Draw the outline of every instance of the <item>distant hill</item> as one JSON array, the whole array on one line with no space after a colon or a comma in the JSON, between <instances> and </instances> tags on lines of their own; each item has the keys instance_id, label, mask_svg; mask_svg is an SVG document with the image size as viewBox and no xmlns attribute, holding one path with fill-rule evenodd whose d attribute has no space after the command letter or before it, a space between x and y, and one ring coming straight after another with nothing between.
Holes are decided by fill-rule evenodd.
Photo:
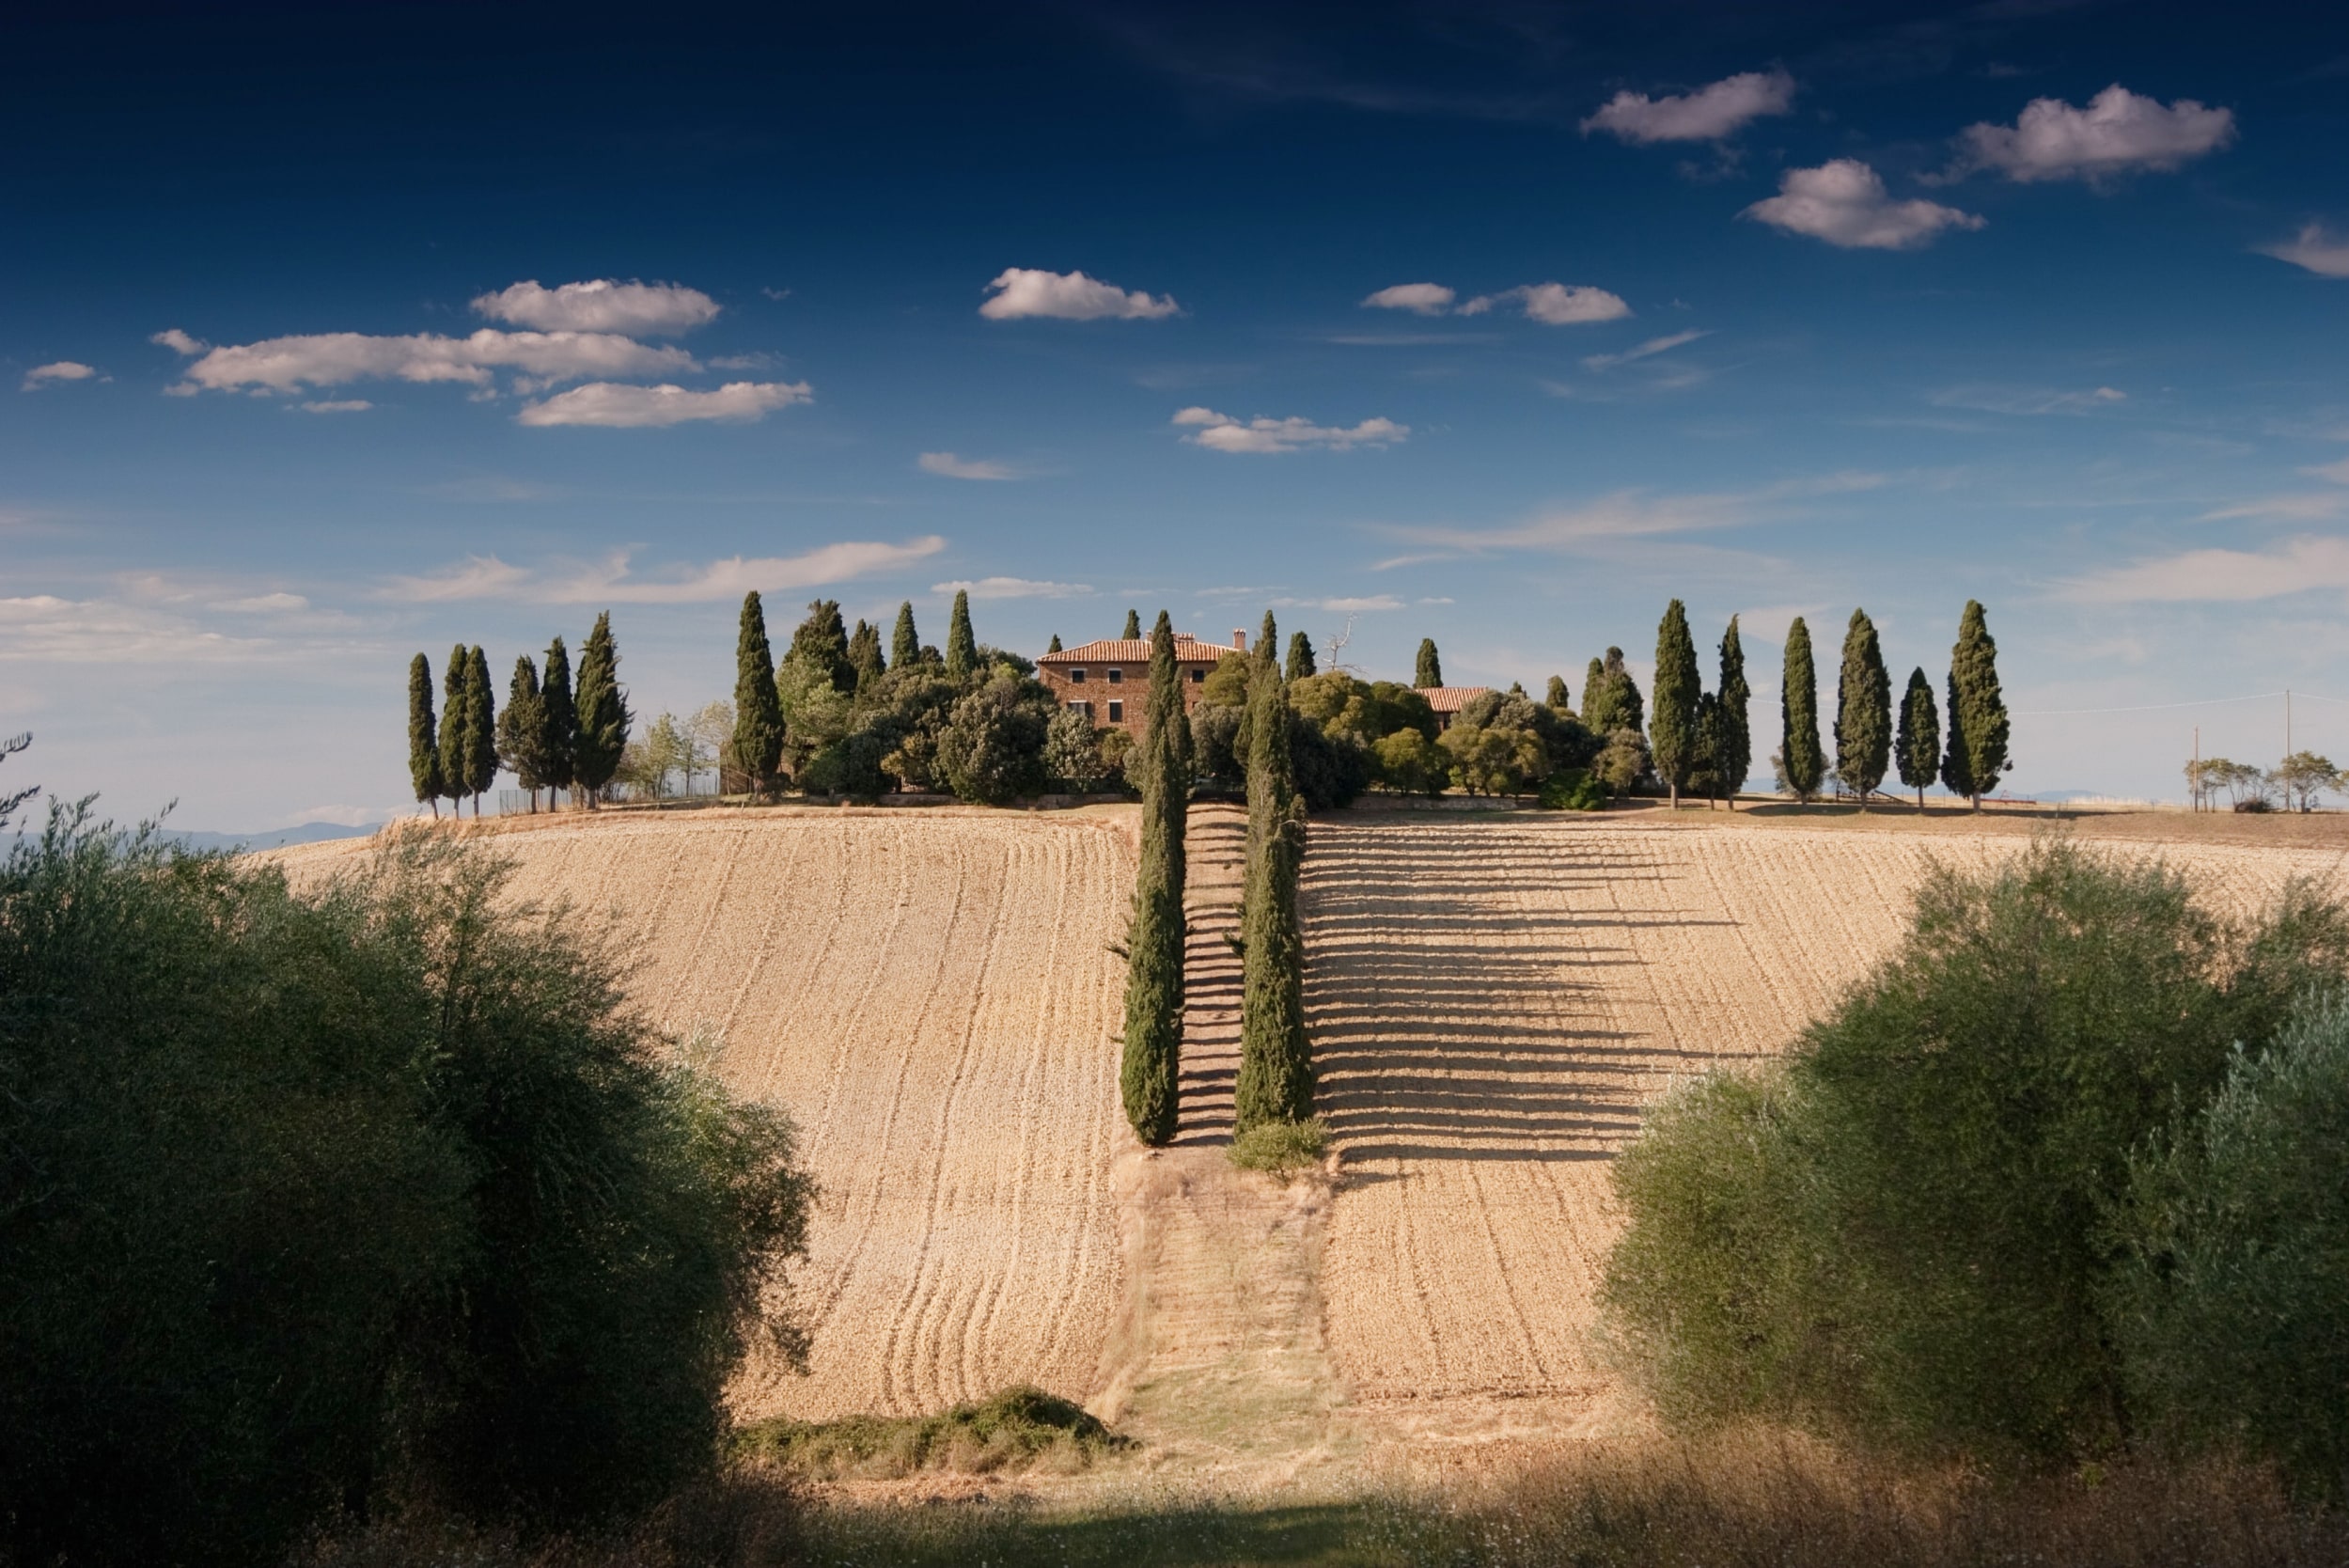
<instances>
[{"instance_id":1,"label":"distant hill","mask_svg":"<svg viewBox=\"0 0 2349 1568\"><path fill-rule=\"evenodd\" d=\"M254 851L366 836L377 831L374 826L350 826L319 821L283 829L251 833L230 833L197 831L167 831L160 836L189 850Z\"/></svg>"}]
</instances>

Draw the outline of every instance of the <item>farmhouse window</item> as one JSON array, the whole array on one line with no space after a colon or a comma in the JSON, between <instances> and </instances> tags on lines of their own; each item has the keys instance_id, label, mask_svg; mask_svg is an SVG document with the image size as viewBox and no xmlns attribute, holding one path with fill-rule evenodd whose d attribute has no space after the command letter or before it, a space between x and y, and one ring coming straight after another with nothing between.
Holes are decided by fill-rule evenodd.
<instances>
[{"instance_id":1,"label":"farmhouse window","mask_svg":"<svg viewBox=\"0 0 2349 1568\"><path fill-rule=\"evenodd\" d=\"M1121 683L1123 671L1119 667L1111 666L1106 672L1106 679L1109 683L1115 684Z\"/></svg>"},{"instance_id":2,"label":"farmhouse window","mask_svg":"<svg viewBox=\"0 0 2349 1568\"><path fill-rule=\"evenodd\" d=\"M1108 704L1108 718L1112 724L1123 722L1123 701L1112 699Z\"/></svg>"},{"instance_id":3,"label":"farmhouse window","mask_svg":"<svg viewBox=\"0 0 2349 1568\"><path fill-rule=\"evenodd\" d=\"M1189 672L1190 681L1194 683L1203 683L1205 677L1205 672L1203 668L1195 666Z\"/></svg>"},{"instance_id":4,"label":"farmhouse window","mask_svg":"<svg viewBox=\"0 0 2349 1568\"><path fill-rule=\"evenodd\" d=\"M1069 672L1069 680L1071 683L1084 683L1087 678L1087 671L1082 667L1072 667Z\"/></svg>"},{"instance_id":5,"label":"farmhouse window","mask_svg":"<svg viewBox=\"0 0 2349 1568\"><path fill-rule=\"evenodd\" d=\"M1066 703L1066 707L1071 711L1081 713L1089 720L1092 713L1092 704L1088 701L1073 700Z\"/></svg>"}]
</instances>

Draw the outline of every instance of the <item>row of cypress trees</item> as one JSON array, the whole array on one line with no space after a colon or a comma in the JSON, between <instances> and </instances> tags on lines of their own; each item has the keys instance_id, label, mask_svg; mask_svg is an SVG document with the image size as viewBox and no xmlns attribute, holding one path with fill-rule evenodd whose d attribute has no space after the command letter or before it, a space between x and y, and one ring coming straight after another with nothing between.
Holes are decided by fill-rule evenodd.
<instances>
[{"instance_id":1,"label":"row of cypress trees","mask_svg":"<svg viewBox=\"0 0 2349 1568\"><path fill-rule=\"evenodd\" d=\"M600 615L584 647L575 691L566 646L558 635L546 651L543 674L527 655L517 657L503 713L495 707L485 651L478 646L453 648L444 672L444 704L435 716L430 660L420 651L412 658L409 681L409 762L415 797L435 811L444 798L459 812L466 797L474 801L474 815L501 766L512 771L536 806L539 790L570 789L591 803L618 769L633 719L618 678L619 654L606 613Z\"/></svg>"},{"instance_id":2,"label":"row of cypress trees","mask_svg":"<svg viewBox=\"0 0 2349 1568\"><path fill-rule=\"evenodd\" d=\"M1177 1131L1179 1058L1184 997L1186 816L1193 765L1191 729L1185 717L1169 617L1162 610L1151 636L1151 681L1146 700L1146 727L1137 756L1128 760L1128 777L1138 780L1141 795L1141 852L1130 933L1120 1087L1122 1105L1137 1137L1150 1146L1169 1142ZM1128 630L1138 631L1138 617L1129 612Z\"/></svg>"},{"instance_id":3,"label":"row of cypress trees","mask_svg":"<svg viewBox=\"0 0 2349 1568\"><path fill-rule=\"evenodd\" d=\"M1981 603L1969 600L1965 606L1947 680L1947 710L1937 707L1932 683L1920 666L1912 671L1896 713L1876 631L1864 610L1855 609L1846 630L1833 732L1838 780L1858 796L1862 809L1891 769L1917 793L1920 811L1925 789L1937 780L1979 811L1981 797L2012 765L2009 750L2011 726L1997 669L1997 650ZM1779 760L1787 785L1803 801L1816 793L1824 778L1825 758L1819 729L1815 667L1809 628L1799 616L1792 622L1786 642L1782 710L1784 743Z\"/></svg>"},{"instance_id":4,"label":"row of cypress trees","mask_svg":"<svg viewBox=\"0 0 2349 1568\"><path fill-rule=\"evenodd\" d=\"M1276 625L1268 610L1258 643L1249 687L1246 867L1243 909L1244 977L1241 1058L1235 1091L1236 1136L1271 1123L1302 1121L1312 1114L1313 1071L1304 1024L1303 989L1304 952L1296 899L1306 843L1306 811L1292 775L1292 726L1297 722L1276 654Z\"/></svg>"}]
</instances>

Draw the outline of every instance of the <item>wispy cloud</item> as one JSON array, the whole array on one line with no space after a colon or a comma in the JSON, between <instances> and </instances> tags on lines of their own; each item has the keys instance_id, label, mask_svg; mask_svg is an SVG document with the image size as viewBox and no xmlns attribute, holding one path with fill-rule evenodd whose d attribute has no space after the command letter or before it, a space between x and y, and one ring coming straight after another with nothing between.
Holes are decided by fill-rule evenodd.
<instances>
[{"instance_id":1,"label":"wispy cloud","mask_svg":"<svg viewBox=\"0 0 2349 1568\"><path fill-rule=\"evenodd\" d=\"M729 383L713 391L694 391L667 384L647 386L598 381L525 406L516 422L529 427L587 426L607 428L660 428L693 421L747 422L760 419L772 411L812 400L808 383Z\"/></svg>"},{"instance_id":2,"label":"wispy cloud","mask_svg":"<svg viewBox=\"0 0 2349 1568\"><path fill-rule=\"evenodd\" d=\"M101 379L96 368L84 363L68 360L61 360L32 368L23 378L20 390L31 392L55 384Z\"/></svg>"},{"instance_id":3,"label":"wispy cloud","mask_svg":"<svg viewBox=\"0 0 2349 1568\"><path fill-rule=\"evenodd\" d=\"M2327 278L2349 278L2349 239L2335 238L2320 224L2310 223L2304 227L2293 240L2259 248L2257 252L2279 259Z\"/></svg>"},{"instance_id":4,"label":"wispy cloud","mask_svg":"<svg viewBox=\"0 0 2349 1568\"><path fill-rule=\"evenodd\" d=\"M2169 106L2113 84L2078 109L2055 97L2031 101L2013 126L1977 123L1961 133L1959 174L1975 169L1993 169L2020 183L2074 179L2098 182L2127 172L2171 170L2230 144L2237 133L2232 112L2183 98Z\"/></svg>"},{"instance_id":5,"label":"wispy cloud","mask_svg":"<svg viewBox=\"0 0 2349 1568\"><path fill-rule=\"evenodd\" d=\"M1519 286L1456 303L1458 293L1449 286L1426 282L1397 285L1379 290L1359 302L1362 307L1406 310L1423 316L1480 316L1513 305L1528 319L1549 325L1585 324L1621 319L1633 313L1624 299L1605 289L1585 285L1567 285L1553 281ZM1389 343L1457 340L1444 337L1380 337L1332 339L1342 342Z\"/></svg>"},{"instance_id":6,"label":"wispy cloud","mask_svg":"<svg viewBox=\"0 0 2349 1568\"><path fill-rule=\"evenodd\" d=\"M1689 93L1653 98L1625 89L1580 123L1584 134L1599 130L1633 144L1718 140L1730 135L1758 118L1786 114L1791 108L1796 83L1783 69L1765 72L1741 72Z\"/></svg>"},{"instance_id":7,"label":"wispy cloud","mask_svg":"<svg viewBox=\"0 0 2349 1568\"><path fill-rule=\"evenodd\" d=\"M1709 336L1709 331L1694 329L1649 339L1629 350L1615 353L1602 353L1586 356L1582 362L1586 368L1595 372L1654 356Z\"/></svg>"},{"instance_id":8,"label":"wispy cloud","mask_svg":"<svg viewBox=\"0 0 2349 1568\"><path fill-rule=\"evenodd\" d=\"M363 412L372 409L374 405L370 400L359 399L324 400L306 400L298 405L301 410L307 413L322 415Z\"/></svg>"},{"instance_id":9,"label":"wispy cloud","mask_svg":"<svg viewBox=\"0 0 2349 1568\"><path fill-rule=\"evenodd\" d=\"M2199 549L2090 574L2065 585L2060 597L2084 603L2247 602L2278 598L2310 590L2349 589L2349 540L2304 535L2264 551Z\"/></svg>"},{"instance_id":10,"label":"wispy cloud","mask_svg":"<svg viewBox=\"0 0 2349 1568\"><path fill-rule=\"evenodd\" d=\"M1376 531L1402 541L1439 547L1434 553L1399 556L1378 562L1377 569L1391 569L1446 556L1511 551L1571 553L1607 542L1730 528L1786 515L1794 502L1874 489L1884 482L1881 475L1847 472L1774 484L1753 492L1655 495L1637 490L1621 490L1580 504L1543 510L1522 523L1494 528L1383 525Z\"/></svg>"},{"instance_id":11,"label":"wispy cloud","mask_svg":"<svg viewBox=\"0 0 2349 1568\"><path fill-rule=\"evenodd\" d=\"M1924 199L1891 200L1880 176L1863 161L1837 158L1819 167L1792 169L1781 177L1780 195L1753 204L1741 214L1791 233L1813 237L1839 247L1903 250L1920 248L1947 228L1980 229L1986 225L1981 217Z\"/></svg>"},{"instance_id":12,"label":"wispy cloud","mask_svg":"<svg viewBox=\"0 0 2349 1568\"><path fill-rule=\"evenodd\" d=\"M474 557L436 573L390 578L381 597L405 603L439 603L497 598L546 604L681 604L727 601L755 589L767 592L840 582L909 566L946 548L945 539L927 535L897 544L876 541L841 541L786 557L733 557L640 576L633 568L634 549L617 551L598 562L558 563L538 571L510 564L494 556Z\"/></svg>"},{"instance_id":13,"label":"wispy cloud","mask_svg":"<svg viewBox=\"0 0 2349 1568\"><path fill-rule=\"evenodd\" d=\"M1384 447L1406 440L1411 428L1383 417L1368 418L1352 427L1323 427L1298 416L1276 419L1261 416L1246 421L1202 407L1179 410L1170 422L1196 430L1186 440L1215 450L1236 453L1275 454L1308 449L1348 450L1357 447Z\"/></svg>"},{"instance_id":14,"label":"wispy cloud","mask_svg":"<svg viewBox=\"0 0 2349 1568\"><path fill-rule=\"evenodd\" d=\"M583 377L691 372L698 368L691 355L679 348L650 345L611 334L570 332L507 332L486 327L462 338L431 334L394 336L339 333L288 336L243 345L211 347L175 328L154 335L153 340L193 359L174 391L263 389L280 394L371 379L490 386L494 370L512 369L544 384Z\"/></svg>"},{"instance_id":15,"label":"wispy cloud","mask_svg":"<svg viewBox=\"0 0 2349 1568\"><path fill-rule=\"evenodd\" d=\"M1343 596L1318 598L1278 597L1269 601L1270 607L1309 609L1334 614L1358 614L1399 610L1406 607L1404 600L1390 594L1367 596Z\"/></svg>"},{"instance_id":16,"label":"wispy cloud","mask_svg":"<svg viewBox=\"0 0 2349 1568\"><path fill-rule=\"evenodd\" d=\"M1179 306L1170 296L1154 296L1141 290L1129 291L1079 272L1057 274L1036 269L1008 268L986 286L991 295L979 309L983 318L1000 321L1039 318L1078 321L1162 319L1179 314Z\"/></svg>"},{"instance_id":17,"label":"wispy cloud","mask_svg":"<svg viewBox=\"0 0 2349 1568\"><path fill-rule=\"evenodd\" d=\"M2200 513L2200 521L2267 520L2288 522L2327 522L2349 514L2349 494L2338 492L2270 495L2235 503Z\"/></svg>"},{"instance_id":18,"label":"wispy cloud","mask_svg":"<svg viewBox=\"0 0 2349 1568\"><path fill-rule=\"evenodd\" d=\"M951 452L923 452L917 459L917 467L931 474L963 480L1000 481L1022 478L1018 471L1001 461L963 459Z\"/></svg>"},{"instance_id":19,"label":"wispy cloud","mask_svg":"<svg viewBox=\"0 0 2349 1568\"><path fill-rule=\"evenodd\" d=\"M1006 600L1030 598L1061 599L1092 595L1097 590L1090 585L1027 579L1011 576L992 576L976 580L953 580L932 585L930 592L942 596L966 591L973 600Z\"/></svg>"},{"instance_id":20,"label":"wispy cloud","mask_svg":"<svg viewBox=\"0 0 2349 1568\"><path fill-rule=\"evenodd\" d=\"M2081 415L2115 406L2126 400L2125 392L2103 385L2091 389L2052 389L1974 384L1950 388L1934 395L1931 400L1934 405L2016 416Z\"/></svg>"},{"instance_id":21,"label":"wispy cloud","mask_svg":"<svg viewBox=\"0 0 2349 1568\"><path fill-rule=\"evenodd\" d=\"M719 314L719 305L705 292L681 285L604 279L563 284L550 290L532 279L476 297L471 303L477 312L493 319L542 330L605 334L674 336L707 323Z\"/></svg>"}]
</instances>

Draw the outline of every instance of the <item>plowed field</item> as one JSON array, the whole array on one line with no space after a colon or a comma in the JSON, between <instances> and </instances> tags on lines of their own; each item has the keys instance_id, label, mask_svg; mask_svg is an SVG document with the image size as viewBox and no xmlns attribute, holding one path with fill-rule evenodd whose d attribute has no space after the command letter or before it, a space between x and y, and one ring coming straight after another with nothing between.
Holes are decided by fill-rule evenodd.
<instances>
[{"instance_id":1,"label":"plowed field","mask_svg":"<svg viewBox=\"0 0 2349 1568\"><path fill-rule=\"evenodd\" d=\"M1026 1381L1083 1400L1098 1383L1105 1338L1121 1298L1119 1236L1111 1178L1123 964L1104 948L1123 932L1134 857L1122 818L922 812L764 811L753 815L582 819L493 834L493 847L518 861L515 896L618 911L640 963L631 992L657 1021L681 1032L705 1020L725 1035L721 1070L737 1090L769 1099L793 1114L823 1192L797 1295L813 1332L811 1376L755 1376L740 1396L745 1414L925 1413ZM330 868L353 851L349 841L280 855L297 875Z\"/></svg>"}]
</instances>

